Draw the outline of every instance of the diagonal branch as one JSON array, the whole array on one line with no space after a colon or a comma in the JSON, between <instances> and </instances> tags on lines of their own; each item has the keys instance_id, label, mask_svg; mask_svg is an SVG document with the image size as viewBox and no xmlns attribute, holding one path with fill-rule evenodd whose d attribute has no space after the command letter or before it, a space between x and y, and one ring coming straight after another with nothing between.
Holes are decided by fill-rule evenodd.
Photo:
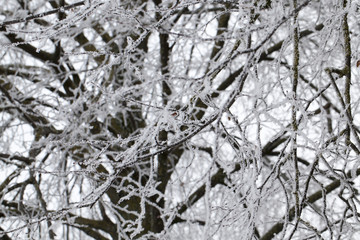
<instances>
[{"instance_id":1,"label":"diagonal branch","mask_svg":"<svg viewBox=\"0 0 360 240\"><path fill-rule=\"evenodd\" d=\"M43 18L43 17L57 13L60 13L73 8L80 6L85 5L85 1L79 1L81 2L76 2L76 3L61 7L45 12L44 12L37 14L32 14L27 17L13 20L5 21L1 23L0 24L0 28L2 28L6 26L15 24L20 23L26 22L34 19Z\"/></svg>"},{"instance_id":2,"label":"diagonal branch","mask_svg":"<svg viewBox=\"0 0 360 240\"><path fill-rule=\"evenodd\" d=\"M336 189L341 186L341 181L342 180L338 179L331 182L333 183L328 184L325 188L318 191L308 197L306 202L303 203L303 207L305 207L315 202L324 196L322 195L324 194L328 194ZM284 221L285 217L283 217L283 218L266 232L260 240L269 240L273 239L274 235L278 234L279 233L283 230L285 222ZM291 208L287 214L289 222L293 220L295 216L295 206ZM349 178L354 177L354 171L348 171L346 175ZM357 168L355 174L356 177L360 175L360 168Z\"/></svg>"}]
</instances>

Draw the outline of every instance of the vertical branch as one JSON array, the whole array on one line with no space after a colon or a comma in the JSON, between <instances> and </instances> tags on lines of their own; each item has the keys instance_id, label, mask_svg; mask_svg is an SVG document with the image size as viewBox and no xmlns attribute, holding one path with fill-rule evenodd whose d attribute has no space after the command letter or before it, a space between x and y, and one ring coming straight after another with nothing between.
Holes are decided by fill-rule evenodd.
<instances>
[{"instance_id":1,"label":"vertical branch","mask_svg":"<svg viewBox=\"0 0 360 240\"><path fill-rule=\"evenodd\" d=\"M292 120L291 118L293 132L292 143L292 148L291 152L294 165L295 175L295 189L294 193L295 201L295 219L296 223L295 224L294 229L291 235L293 235L296 230L300 218L300 214L301 210L300 211L299 196L299 177L300 175L298 166L297 153L297 132L298 128L296 115L297 111L297 94L298 80L299 72L298 74L299 58L300 58L299 53L299 31L298 27L297 18L298 14L296 13L294 17L293 23L294 27L293 32L294 45L293 60L293 71L292 94ZM297 6L297 0L293 0L294 10Z\"/></svg>"},{"instance_id":2,"label":"vertical branch","mask_svg":"<svg viewBox=\"0 0 360 240\"><path fill-rule=\"evenodd\" d=\"M170 48L168 40L169 36L165 33L160 33L159 37L160 45L160 54L161 72L163 80L162 83L162 100L165 107L168 102L168 98L172 92L167 80L169 73L169 64ZM168 154L166 151L158 156L159 165L158 170L158 175L160 179L164 179L167 174ZM161 130L159 134L159 140L162 142L166 142L168 138L168 134L166 130ZM165 189L166 185L163 181L161 188L162 193ZM161 15L157 12L157 19L161 20Z\"/></svg>"},{"instance_id":3,"label":"vertical branch","mask_svg":"<svg viewBox=\"0 0 360 240\"><path fill-rule=\"evenodd\" d=\"M168 78L169 72L169 66L168 64L169 62L170 48L168 40L169 37L168 34L160 34L159 39L160 37L160 44L161 72L164 79L163 78L162 85L162 91L164 104L166 105L168 98L171 94L172 92L170 87L166 79Z\"/></svg>"},{"instance_id":4,"label":"vertical branch","mask_svg":"<svg viewBox=\"0 0 360 240\"><path fill-rule=\"evenodd\" d=\"M342 25L344 41L345 66L344 67L343 71L345 78L345 88L344 93L346 108L345 110L348 116L352 119L351 108L350 103L351 99L350 97L351 75L351 52L350 33L348 23L348 13L345 13L342 20ZM350 124L352 123L348 123L346 129L346 145L350 145ZM345 9L347 6L347 0L343 0L343 8Z\"/></svg>"},{"instance_id":5,"label":"vertical branch","mask_svg":"<svg viewBox=\"0 0 360 240\"><path fill-rule=\"evenodd\" d=\"M42 193L40 189L40 187L34 176L33 175L32 176L33 172L30 177L31 182L32 182L34 187L37 194L38 199L40 203L41 208L43 211L43 212L47 214L48 213L47 209L47 205L42 195ZM47 223L49 238L51 239L55 239L56 235L51 228L52 224L50 220L47 220L46 223Z\"/></svg>"}]
</instances>

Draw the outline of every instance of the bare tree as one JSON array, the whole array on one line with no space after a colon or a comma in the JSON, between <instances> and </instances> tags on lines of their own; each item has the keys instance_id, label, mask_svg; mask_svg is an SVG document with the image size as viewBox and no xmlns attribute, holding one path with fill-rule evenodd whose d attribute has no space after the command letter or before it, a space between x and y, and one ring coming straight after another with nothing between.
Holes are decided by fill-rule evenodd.
<instances>
[{"instance_id":1,"label":"bare tree","mask_svg":"<svg viewBox=\"0 0 360 240\"><path fill-rule=\"evenodd\" d=\"M359 117L360 107L357 62L359 43L359 2L349 0L244 0L234 1L210 0L88 0L84 1L60 0L9 0L1 4L0 113L0 158L1 162L0 191L0 232L3 239L316 239L355 239L359 237L359 190L360 160Z\"/></svg>"}]
</instances>

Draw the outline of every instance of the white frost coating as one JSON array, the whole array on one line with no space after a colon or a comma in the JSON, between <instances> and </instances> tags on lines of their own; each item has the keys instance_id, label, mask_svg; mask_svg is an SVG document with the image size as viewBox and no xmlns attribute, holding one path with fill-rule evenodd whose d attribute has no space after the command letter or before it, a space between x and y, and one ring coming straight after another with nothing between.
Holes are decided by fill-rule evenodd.
<instances>
[{"instance_id":1,"label":"white frost coating","mask_svg":"<svg viewBox=\"0 0 360 240\"><path fill-rule=\"evenodd\" d=\"M357 26L359 9L357 1L332 1L218 1L188 1L97 0L54 2L42 0L23 1L9 0L2 3L0 14L4 20L0 37L0 194L0 233L11 239L296 239L358 239L359 151L359 72L356 66L359 30Z\"/></svg>"}]
</instances>

